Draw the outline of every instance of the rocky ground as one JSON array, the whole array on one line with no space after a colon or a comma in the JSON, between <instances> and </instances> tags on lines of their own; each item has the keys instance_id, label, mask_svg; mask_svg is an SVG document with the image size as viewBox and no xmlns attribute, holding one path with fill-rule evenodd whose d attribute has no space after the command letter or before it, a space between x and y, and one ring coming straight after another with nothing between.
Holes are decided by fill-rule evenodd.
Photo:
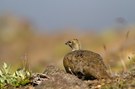
<instances>
[{"instance_id":1,"label":"rocky ground","mask_svg":"<svg viewBox=\"0 0 135 89\"><path fill-rule=\"evenodd\" d=\"M135 73L134 68L128 72L123 72L116 75L110 80L111 79L107 80L83 80L79 79L75 76L67 73L63 70L62 70L55 66L51 65L47 66L47 67L43 73L39 74L33 74L31 81L32 79L31 84L27 85L27 86L19 88L17 89L135 89ZM9 87L9 89L15 89L10 87Z\"/></svg>"}]
</instances>

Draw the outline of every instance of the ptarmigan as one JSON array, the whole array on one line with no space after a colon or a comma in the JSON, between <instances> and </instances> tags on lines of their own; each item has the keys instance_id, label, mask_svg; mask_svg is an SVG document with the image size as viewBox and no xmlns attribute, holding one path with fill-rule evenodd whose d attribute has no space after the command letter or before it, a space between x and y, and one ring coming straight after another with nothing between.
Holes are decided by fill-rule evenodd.
<instances>
[{"instance_id":1,"label":"ptarmigan","mask_svg":"<svg viewBox=\"0 0 135 89\"><path fill-rule=\"evenodd\" d=\"M102 57L98 54L94 52L86 50L81 50L80 48L80 44L78 40L76 39L74 39L70 41L65 42L67 43L64 43L72 48L72 52L67 53L64 58L63 60L63 64L65 68L66 72L76 75L78 78L85 79L91 79L89 80L98 79L106 79L110 78L110 77L106 71L107 69L103 61Z\"/></svg>"}]
</instances>

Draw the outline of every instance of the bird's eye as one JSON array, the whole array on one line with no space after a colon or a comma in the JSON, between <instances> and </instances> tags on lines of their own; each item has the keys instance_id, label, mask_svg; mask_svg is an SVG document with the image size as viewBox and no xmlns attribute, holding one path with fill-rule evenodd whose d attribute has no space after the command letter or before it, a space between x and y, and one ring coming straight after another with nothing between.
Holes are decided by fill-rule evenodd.
<instances>
[{"instance_id":1,"label":"bird's eye","mask_svg":"<svg viewBox=\"0 0 135 89\"><path fill-rule=\"evenodd\" d=\"M68 45L71 44L71 41L68 41L64 44Z\"/></svg>"},{"instance_id":2,"label":"bird's eye","mask_svg":"<svg viewBox=\"0 0 135 89\"><path fill-rule=\"evenodd\" d=\"M71 41L68 41L68 43L71 43Z\"/></svg>"}]
</instances>

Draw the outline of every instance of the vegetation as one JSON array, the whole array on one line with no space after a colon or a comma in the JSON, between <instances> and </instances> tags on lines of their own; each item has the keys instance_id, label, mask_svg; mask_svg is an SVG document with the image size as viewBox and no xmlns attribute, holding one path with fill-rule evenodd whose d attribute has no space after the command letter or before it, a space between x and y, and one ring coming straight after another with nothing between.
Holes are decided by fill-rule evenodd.
<instances>
[{"instance_id":1,"label":"vegetation","mask_svg":"<svg viewBox=\"0 0 135 89\"><path fill-rule=\"evenodd\" d=\"M10 69L11 67L5 63L4 63L0 70L0 88L5 88L9 86L13 86L16 87L23 86L29 83L30 82L30 78L31 74L30 72L24 69L19 69L17 70L13 73L11 73Z\"/></svg>"},{"instance_id":2,"label":"vegetation","mask_svg":"<svg viewBox=\"0 0 135 89\"><path fill-rule=\"evenodd\" d=\"M46 67L46 65L54 63L54 64L59 66L60 69L64 69L63 66L62 59L67 52L69 52L70 49L64 45L65 41L75 38L77 38L81 41L82 45L81 45L83 49L85 49L93 51L100 54L103 58L104 61L108 68L109 73L114 77L118 77L111 80L114 80L108 83L99 83L99 80L97 84L93 80L91 85L89 81L83 81L79 80L82 83L78 83L78 87L80 86L79 84L81 84L85 82L89 84L89 86L93 86L95 85L103 89L127 89L132 87L134 89L135 87L135 40L135 27L134 25L125 27L126 26L119 28L109 28L104 31L98 33L90 31L77 31L73 29L64 29L64 31L53 32L49 33L34 33L35 29L38 29L33 27L29 21L22 19L17 19L17 18L13 16L8 15L3 17L0 16L0 61L0 65L3 65L0 68L0 88L7 88L8 86L19 87L24 86L30 83L31 82L30 78L32 77L32 73L28 70L25 69L27 68L18 69L19 64L20 66L21 61L25 61L25 62L21 64L25 64L28 67L30 64L30 70L31 70L35 73L43 71ZM51 80L47 80L49 85L53 87L50 83L51 82L56 86L57 86L57 81L60 81L59 85L63 85L67 83L70 85L75 84L78 80L72 80L74 76L72 76L70 81L68 79L69 75L67 73L63 73L66 75L61 74L61 73L57 71L53 71L50 73L53 73L58 72L56 76L55 74L53 78L57 80L55 81ZM12 63L13 64L14 64L13 68L11 68ZM3 62L7 62L3 64L1 64ZM7 63L10 64L10 65L5 64ZM49 72L50 70L52 68L49 68ZM64 82L62 81L66 81L66 83ZM74 81L74 83L70 82ZM43 74L42 76L39 77L43 77ZM59 76L58 78L56 77ZM38 88L41 89L43 88ZM72 88L75 89L77 88Z\"/></svg>"}]
</instances>

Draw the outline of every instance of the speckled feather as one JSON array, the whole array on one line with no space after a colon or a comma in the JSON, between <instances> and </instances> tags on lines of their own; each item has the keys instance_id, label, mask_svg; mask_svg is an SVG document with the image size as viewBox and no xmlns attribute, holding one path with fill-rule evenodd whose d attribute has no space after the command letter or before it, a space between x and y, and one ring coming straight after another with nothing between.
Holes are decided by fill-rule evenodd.
<instances>
[{"instance_id":1,"label":"speckled feather","mask_svg":"<svg viewBox=\"0 0 135 89\"><path fill-rule=\"evenodd\" d=\"M67 72L75 75L79 77L79 78L94 79L110 78L110 77L106 71L107 69L103 61L102 57L98 54L91 51L85 50L76 50L71 52L70 52L67 54L65 56L63 60L63 62L65 69Z\"/></svg>"}]
</instances>

